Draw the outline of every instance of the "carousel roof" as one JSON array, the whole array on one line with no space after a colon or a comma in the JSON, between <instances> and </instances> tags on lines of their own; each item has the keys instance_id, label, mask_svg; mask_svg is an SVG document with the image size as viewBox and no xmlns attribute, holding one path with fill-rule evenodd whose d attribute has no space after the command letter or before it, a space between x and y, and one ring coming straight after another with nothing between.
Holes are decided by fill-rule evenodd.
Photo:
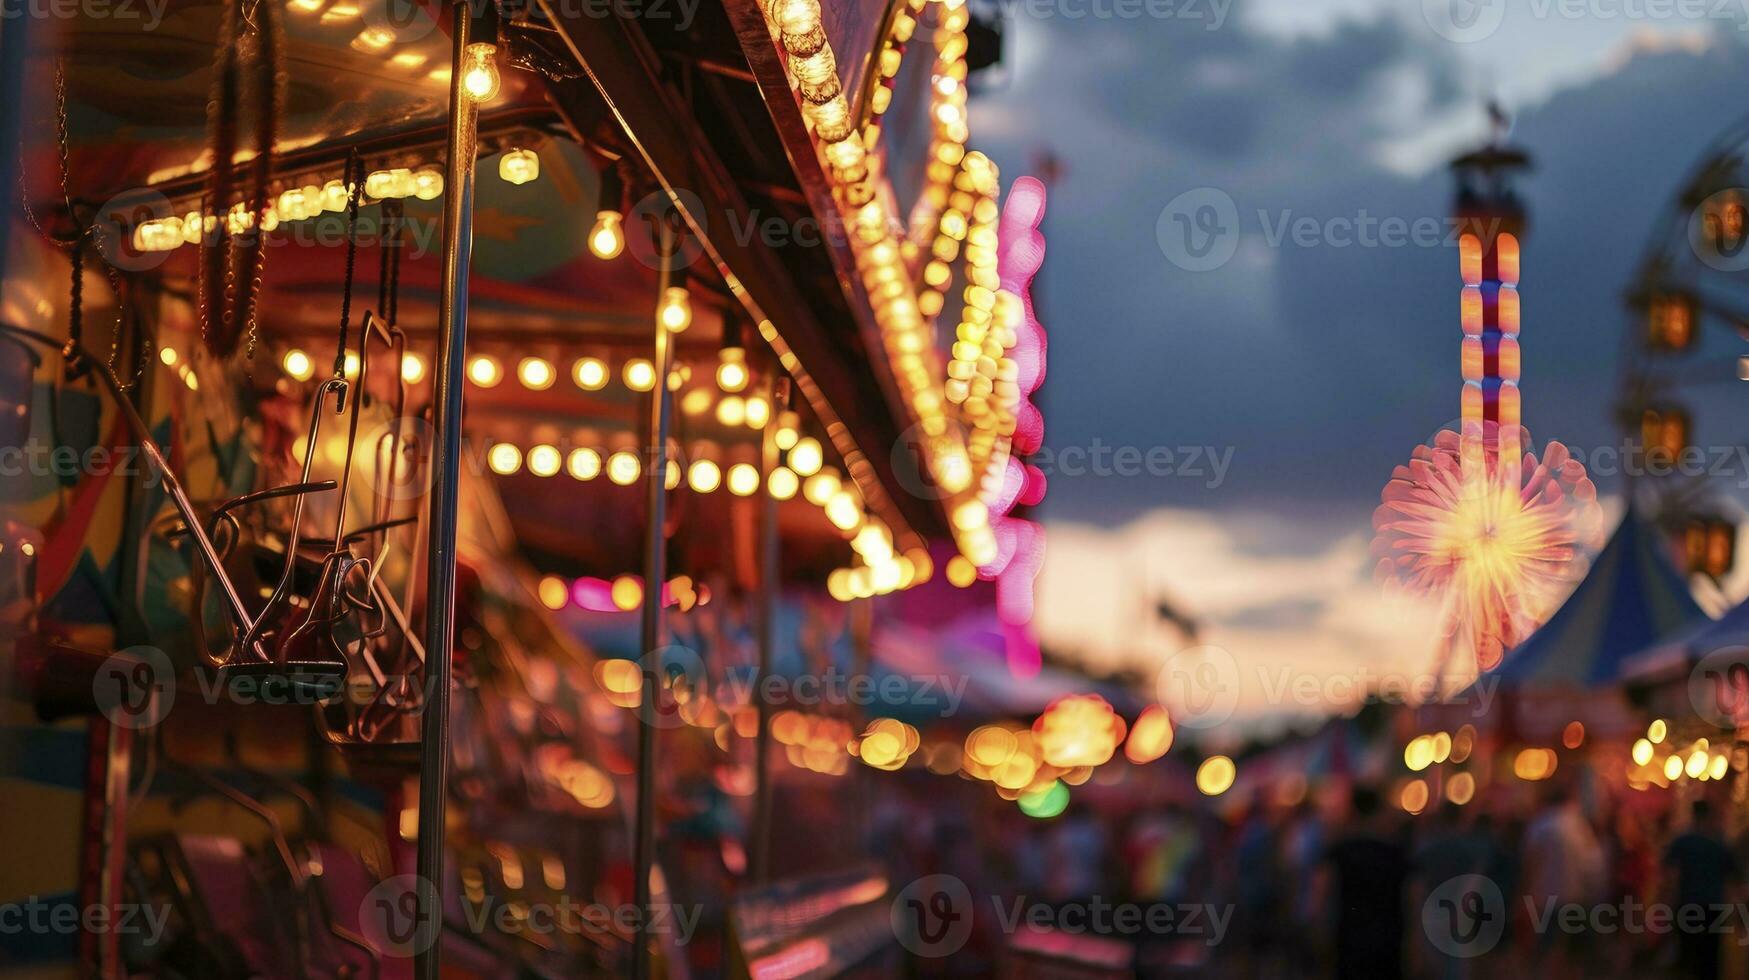
<instances>
[{"instance_id":1,"label":"carousel roof","mask_svg":"<svg viewBox=\"0 0 1749 980\"><path fill-rule=\"evenodd\" d=\"M1586 576L1550 620L1510 654L1503 665L1490 676L1508 688L1599 687L1621 679L1628 661L1646 646L1690 624L1705 620L1705 614L1693 599L1684 580L1664 554L1655 533L1630 507Z\"/></svg>"}]
</instances>

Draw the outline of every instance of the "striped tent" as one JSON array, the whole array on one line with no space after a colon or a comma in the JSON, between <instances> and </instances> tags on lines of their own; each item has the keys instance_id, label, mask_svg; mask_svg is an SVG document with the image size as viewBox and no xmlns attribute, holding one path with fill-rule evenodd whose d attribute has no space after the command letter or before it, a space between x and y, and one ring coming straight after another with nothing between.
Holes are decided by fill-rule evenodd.
<instances>
[{"instance_id":1,"label":"striped tent","mask_svg":"<svg viewBox=\"0 0 1749 980\"><path fill-rule=\"evenodd\" d=\"M1749 600L1730 609L1719 620L1699 622L1667 638L1663 638L1630 658L1624 669L1624 677L1630 681L1655 683L1676 676L1685 677L1695 662L1713 652L1735 647L1749 647Z\"/></svg>"},{"instance_id":2,"label":"striped tent","mask_svg":"<svg viewBox=\"0 0 1749 980\"><path fill-rule=\"evenodd\" d=\"M1630 507L1587 575L1548 622L1508 655L1502 666L1491 675L1505 687L1528 690L1559 688L1599 688L1621 680L1626 662L1648 646L1682 628L1706 620L1681 575L1671 565L1656 534Z\"/></svg>"}]
</instances>

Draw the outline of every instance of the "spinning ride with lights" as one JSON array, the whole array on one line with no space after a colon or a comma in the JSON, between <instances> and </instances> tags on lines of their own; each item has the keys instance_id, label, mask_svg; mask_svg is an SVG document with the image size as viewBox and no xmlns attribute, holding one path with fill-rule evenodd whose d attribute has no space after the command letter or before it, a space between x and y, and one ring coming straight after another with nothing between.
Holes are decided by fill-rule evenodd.
<instances>
[{"instance_id":1,"label":"spinning ride with lights","mask_svg":"<svg viewBox=\"0 0 1749 980\"><path fill-rule=\"evenodd\" d=\"M1378 578L1441 600L1443 646L1436 668L1443 677L1458 649L1472 650L1476 672L1489 670L1542 623L1585 568L1586 554L1601 542L1601 517L1594 485L1561 443L1550 443L1541 457L1529 449L1529 434L1521 425L1519 329L1521 325L1519 286L1524 212L1509 182L1512 174L1530 164L1527 155L1497 142L1454 160L1461 276L1461 412L1456 432L1445 428L1393 472L1373 517Z\"/></svg>"}]
</instances>

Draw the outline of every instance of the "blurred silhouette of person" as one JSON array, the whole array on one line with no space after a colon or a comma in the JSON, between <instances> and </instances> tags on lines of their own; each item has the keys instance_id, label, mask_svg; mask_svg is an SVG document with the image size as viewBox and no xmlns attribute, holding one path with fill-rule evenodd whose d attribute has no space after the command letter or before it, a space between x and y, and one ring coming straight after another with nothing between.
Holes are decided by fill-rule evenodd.
<instances>
[{"instance_id":1,"label":"blurred silhouette of person","mask_svg":"<svg viewBox=\"0 0 1749 980\"><path fill-rule=\"evenodd\" d=\"M1370 786L1358 785L1351 791L1352 826L1331 844L1326 854L1327 875L1321 892L1332 896L1335 914L1335 975L1343 980L1397 980L1403 976L1403 947L1406 924L1405 904L1410 865L1400 834L1387 826L1379 793Z\"/></svg>"},{"instance_id":2,"label":"blurred silhouette of person","mask_svg":"<svg viewBox=\"0 0 1749 980\"><path fill-rule=\"evenodd\" d=\"M1413 875L1416 887L1416 898L1411 907L1419 908L1427 895L1452 879L1471 874L1486 874L1493 859L1493 848L1484 828L1479 828L1475 821L1466 821L1457 806L1441 806L1429 815L1413 858ZM1429 944L1423 944L1422 952L1434 969L1434 974L1447 980L1458 980L1469 975L1469 959L1446 954Z\"/></svg>"},{"instance_id":3,"label":"blurred silhouette of person","mask_svg":"<svg viewBox=\"0 0 1749 980\"><path fill-rule=\"evenodd\" d=\"M1316 804L1307 798L1298 805L1283 836L1282 849L1289 890L1287 911L1291 933L1289 953L1297 976L1316 972L1331 919L1316 893L1317 875L1326 849L1327 829Z\"/></svg>"},{"instance_id":4,"label":"blurred silhouette of person","mask_svg":"<svg viewBox=\"0 0 1749 980\"><path fill-rule=\"evenodd\" d=\"M1719 818L1707 800L1698 798L1691 806L1692 821L1689 829L1673 838L1664 853L1663 864L1673 875L1671 899L1676 908L1679 942L1679 962L1683 976L1696 980L1717 980L1720 974L1720 943L1724 937L1712 929L1717 910L1727 901L1727 888L1740 878L1740 870L1736 855L1725 843ZM1684 921L1699 922L1698 928L1684 928ZM1702 912L1683 911L1697 905Z\"/></svg>"},{"instance_id":5,"label":"blurred silhouette of person","mask_svg":"<svg viewBox=\"0 0 1749 980\"><path fill-rule=\"evenodd\" d=\"M1236 911L1235 925L1240 932L1243 950L1250 961L1248 972L1253 975L1271 960L1280 945L1283 922L1284 881L1278 815L1261 789L1238 831L1234 850Z\"/></svg>"},{"instance_id":6,"label":"blurred silhouette of person","mask_svg":"<svg viewBox=\"0 0 1749 980\"><path fill-rule=\"evenodd\" d=\"M1589 907L1601 899L1607 879L1603 849L1581 805L1575 781L1563 777L1548 784L1544 807L1525 830L1523 849L1524 883L1527 899L1538 913L1572 904ZM1537 941L1536 960L1543 968L1563 976L1586 949L1582 934L1565 931L1558 926L1559 916L1546 919L1549 925Z\"/></svg>"}]
</instances>

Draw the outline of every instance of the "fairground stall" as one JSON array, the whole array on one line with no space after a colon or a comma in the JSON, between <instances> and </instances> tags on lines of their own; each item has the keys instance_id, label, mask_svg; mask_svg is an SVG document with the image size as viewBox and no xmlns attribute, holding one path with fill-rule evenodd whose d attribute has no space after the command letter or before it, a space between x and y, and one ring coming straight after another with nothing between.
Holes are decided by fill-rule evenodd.
<instances>
[{"instance_id":1,"label":"fairground stall","mask_svg":"<svg viewBox=\"0 0 1749 980\"><path fill-rule=\"evenodd\" d=\"M967 142L966 90L1001 42L959 2L436 3L401 0L260 0L30 11L1 20L0 188L10 197L0 262L4 682L5 900L119 922L126 909L164 910L152 928L41 929L0 936L0 964L102 976L819 975L892 962L887 875L868 864L858 805L839 777L902 768L920 742L901 714L930 665L869 666L885 595L921 587L988 610L994 663L1013 676L1039 669L1026 628L1040 536L1018 513L1044 492L1024 455L1038 447L1043 341L1026 293L1042 258L1043 186L1026 179L1008 185ZM838 672L912 680L881 695L809 696L799 681ZM1005 795L1049 789L1058 770L1037 765ZM825 779L779 798L773 769Z\"/></svg>"}]
</instances>

